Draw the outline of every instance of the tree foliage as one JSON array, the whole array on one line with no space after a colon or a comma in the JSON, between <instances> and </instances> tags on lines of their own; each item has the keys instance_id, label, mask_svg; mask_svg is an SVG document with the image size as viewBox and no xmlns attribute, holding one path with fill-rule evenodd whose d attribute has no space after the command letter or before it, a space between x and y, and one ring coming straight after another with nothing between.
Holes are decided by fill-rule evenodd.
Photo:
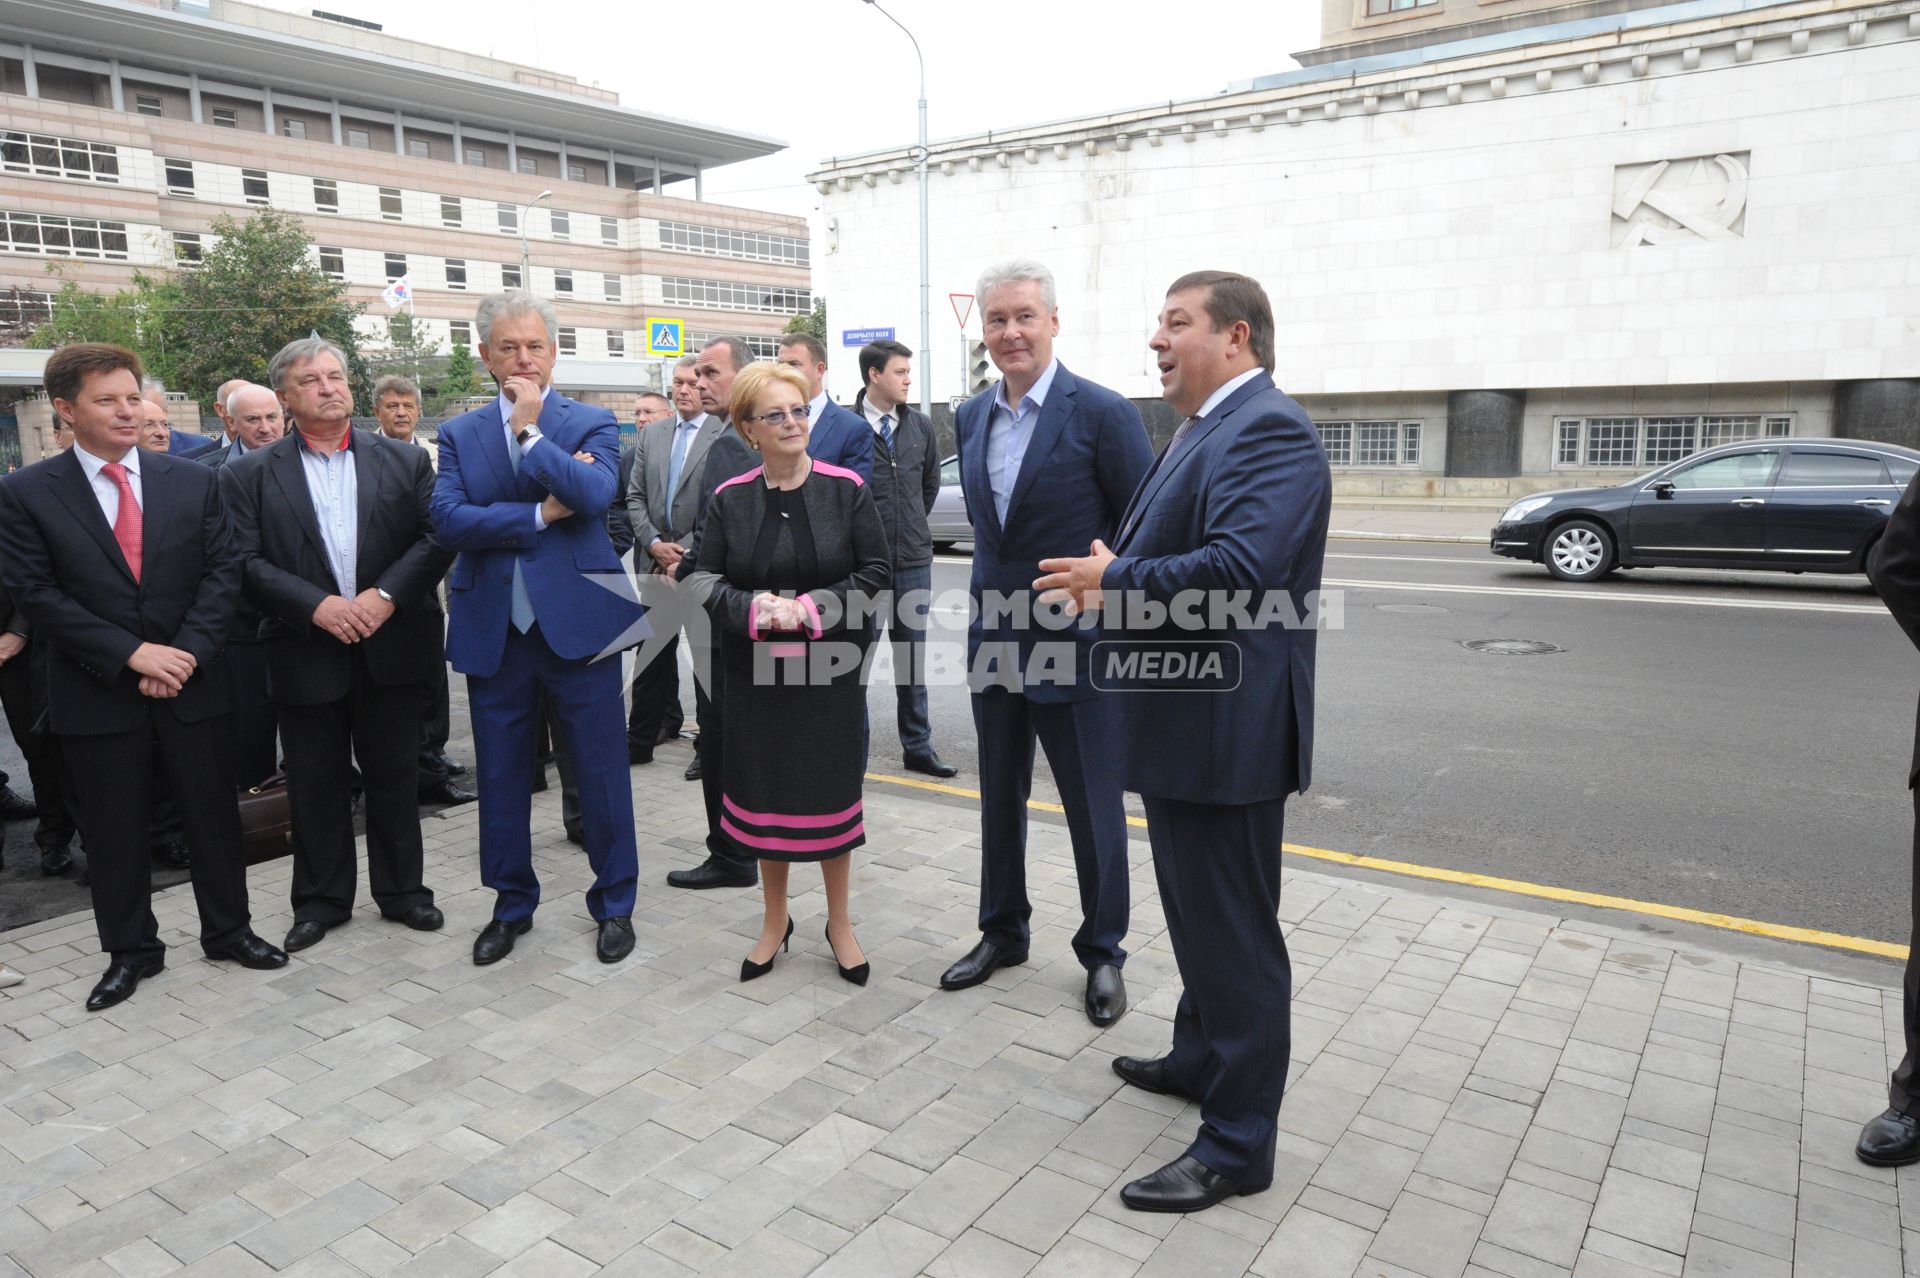
<instances>
[{"instance_id":1,"label":"tree foliage","mask_svg":"<svg viewBox=\"0 0 1920 1278\"><path fill-rule=\"evenodd\" d=\"M809 313L794 316L782 330L787 333L808 333L823 342L827 341L827 325L826 304L823 298L816 298L813 310Z\"/></svg>"},{"instance_id":2,"label":"tree foliage","mask_svg":"<svg viewBox=\"0 0 1920 1278\"><path fill-rule=\"evenodd\" d=\"M477 363L469 347L462 343L454 343L445 363L444 380L440 388L440 398L443 403L470 397L480 393L480 382Z\"/></svg>"},{"instance_id":3,"label":"tree foliage","mask_svg":"<svg viewBox=\"0 0 1920 1278\"><path fill-rule=\"evenodd\" d=\"M51 315L26 337L26 347L48 349L74 342L107 342L134 349L149 363L156 328L155 317L177 300L169 282L138 273L131 288L107 294L86 289L66 277L67 263L50 263L47 272L61 283L52 301Z\"/></svg>"}]
</instances>

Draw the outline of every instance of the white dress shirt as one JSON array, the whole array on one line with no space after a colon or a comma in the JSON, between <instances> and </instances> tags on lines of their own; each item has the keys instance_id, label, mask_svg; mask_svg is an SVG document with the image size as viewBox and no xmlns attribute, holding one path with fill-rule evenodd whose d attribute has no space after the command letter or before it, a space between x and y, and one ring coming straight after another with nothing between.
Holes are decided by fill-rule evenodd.
<instances>
[{"instance_id":1,"label":"white dress shirt","mask_svg":"<svg viewBox=\"0 0 1920 1278\"><path fill-rule=\"evenodd\" d=\"M115 481L101 473L110 460L98 457L76 443L73 451L87 478L109 528L114 527L119 512L120 490ZM144 498L140 465L140 449L132 446L119 461L128 471L128 481L138 505L144 510Z\"/></svg>"},{"instance_id":2,"label":"white dress shirt","mask_svg":"<svg viewBox=\"0 0 1920 1278\"><path fill-rule=\"evenodd\" d=\"M1257 367L1237 376L1216 389L1208 398L1194 416L1196 421L1206 418L1210 414L1228 397L1241 386L1265 370Z\"/></svg>"}]
</instances>

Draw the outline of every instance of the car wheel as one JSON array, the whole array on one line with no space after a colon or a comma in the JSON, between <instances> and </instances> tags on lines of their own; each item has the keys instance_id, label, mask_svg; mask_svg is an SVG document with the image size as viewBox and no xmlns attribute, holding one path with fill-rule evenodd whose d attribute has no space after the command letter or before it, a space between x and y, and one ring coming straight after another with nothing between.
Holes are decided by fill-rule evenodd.
<instances>
[{"instance_id":1,"label":"car wheel","mask_svg":"<svg viewBox=\"0 0 1920 1278\"><path fill-rule=\"evenodd\" d=\"M1581 582L1594 580L1614 570L1616 562L1612 535L1605 527L1593 521L1578 519L1559 525L1549 535L1544 562L1550 574L1559 580Z\"/></svg>"}]
</instances>

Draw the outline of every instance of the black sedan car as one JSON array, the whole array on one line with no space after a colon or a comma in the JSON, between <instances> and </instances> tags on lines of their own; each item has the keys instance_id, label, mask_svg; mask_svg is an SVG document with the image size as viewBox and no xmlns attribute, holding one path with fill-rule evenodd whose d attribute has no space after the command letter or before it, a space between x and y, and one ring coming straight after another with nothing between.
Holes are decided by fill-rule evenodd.
<instances>
[{"instance_id":1,"label":"black sedan car","mask_svg":"<svg viewBox=\"0 0 1920 1278\"><path fill-rule=\"evenodd\" d=\"M1535 494L1511 503L1492 530L1490 550L1497 555L1542 563L1553 576L1568 581L1591 581L1621 567L1704 567L1836 573L1864 572L1867 553L1886 527L1889 514L1920 467L1920 452L1889 444L1837 439L1769 439L1722 446L1697 453L1621 485Z\"/></svg>"}]
</instances>

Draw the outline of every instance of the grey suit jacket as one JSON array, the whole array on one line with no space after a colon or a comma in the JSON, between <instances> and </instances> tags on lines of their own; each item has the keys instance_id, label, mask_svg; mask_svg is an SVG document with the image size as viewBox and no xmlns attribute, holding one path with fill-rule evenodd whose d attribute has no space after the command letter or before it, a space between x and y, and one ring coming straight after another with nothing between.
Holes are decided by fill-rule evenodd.
<instances>
[{"instance_id":1,"label":"grey suit jacket","mask_svg":"<svg viewBox=\"0 0 1920 1278\"><path fill-rule=\"evenodd\" d=\"M732 428L716 415L708 414L689 444L677 491L669 495L667 487L676 417L652 423L641 431L626 497L637 561L650 566L651 558L640 559L656 538L679 541L683 546L692 533L697 517L700 479L706 456L715 438Z\"/></svg>"}]
</instances>

